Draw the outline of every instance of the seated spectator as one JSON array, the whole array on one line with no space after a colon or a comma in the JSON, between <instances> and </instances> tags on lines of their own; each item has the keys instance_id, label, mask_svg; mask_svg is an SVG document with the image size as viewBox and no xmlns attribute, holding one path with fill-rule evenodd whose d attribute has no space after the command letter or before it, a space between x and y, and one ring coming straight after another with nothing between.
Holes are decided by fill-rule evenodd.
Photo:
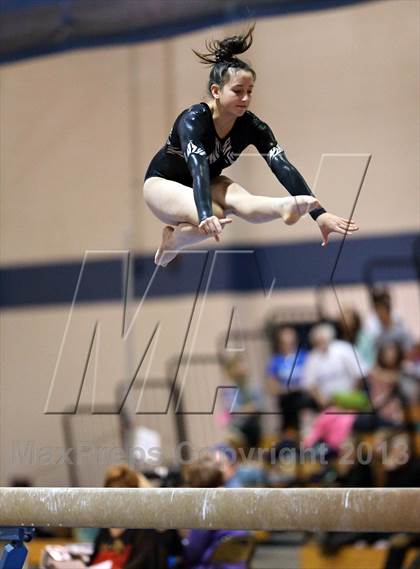
<instances>
[{"instance_id":1,"label":"seated spectator","mask_svg":"<svg viewBox=\"0 0 420 569\"><path fill-rule=\"evenodd\" d=\"M416 342L407 354L405 354L405 359L403 363L403 389L405 393L410 401L410 404L415 405L420 403L420 342Z\"/></svg>"},{"instance_id":2,"label":"seated spectator","mask_svg":"<svg viewBox=\"0 0 420 569\"><path fill-rule=\"evenodd\" d=\"M237 475L238 464L238 452L232 447L223 443L215 447L212 455L221 471L223 480L223 486L229 488L234 488L243 487L242 481L240 479Z\"/></svg>"},{"instance_id":3,"label":"seated spectator","mask_svg":"<svg viewBox=\"0 0 420 569\"><path fill-rule=\"evenodd\" d=\"M275 397L281 420L280 430L285 438L293 439L299 430L299 415L301 410L307 408L317 409L316 403L302 387L301 383L303 366L307 355L307 351L299 348L296 330L290 326L279 327L277 334L277 347L276 352L271 358L267 366L267 391Z\"/></svg>"},{"instance_id":4,"label":"seated spectator","mask_svg":"<svg viewBox=\"0 0 420 569\"><path fill-rule=\"evenodd\" d=\"M240 354L235 354L234 356L226 359L224 363L225 370L227 375L237 389L225 391L225 399L228 407L229 421L228 427L229 431L228 438L230 443L234 443L235 447L241 447L247 449L254 448L258 446L261 436L261 422L262 400L260 395L257 390L252 388L249 384L249 371L244 355Z\"/></svg>"},{"instance_id":5,"label":"seated spectator","mask_svg":"<svg viewBox=\"0 0 420 569\"><path fill-rule=\"evenodd\" d=\"M371 303L373 307L373 311L367 318L363 327L363 332L369 340L371 350L371 354L363 354L369 359L368 364L374 364L378 351L382 344L390 342L398 342L401 346L404 352L408 351L412 345L412 339L401 317L393 310L390 292L386 287L377 286L372 288L370 295Z\"/></svg>"},{"instance_id":6,"label":"seated spectator","mask_svg":"<svg viewBox=\"0 0 420 569\"><path fill-rule=\"evenodd\" d=\"M367 387L370 400L373 410L372 414L362 415L358 417L355 425L355 429L361 431L373 431L380 428L398 428L404 424L404 411L405 399L402 393L400 383L402 363L404 355L401 346L395 342L389 342L383 344L379 349L376 363L368 375L367 380Z\"/></svg>"},{"instance_id":7,"label":"seated spectator","mask_svg":"<svg viewBox=\"0 0 420 569\"><path fill-rule=\"evenodd\" d=\"M392 438L392 445L383 462L386 473L385 485L388 487L420 487L420 458L412 441L410 442L410 432L399 431L397 435ZM385 564L385 569L398 569L405 567L408 569L420 569L420 534L397 534L392 536ZM406 563L406 559L415 547L418 550L414 560L409 564Z\"/></svg>"},{"instance_id":8,"label":"seated spectator","mask_svg":"<svg viewBox=\"0 0 420 569\"><path fill-rule=\"evenodd\" d=\"M223 486L227 488L250 487L263 487L267 485L267 477L263 461L264 455L263 449L253 447L245 453L243 448L235 448L224 445L218 445L215 449L213 455L223 474Z\"/></svg>"},{"instance_id":9,"label":"seated spectator","mask_svg":"<svg viewBox=\"0 0 420 569\"><path fill-rule=\"evenodd\" d=\"M342 445L351 437L353 425L355 421L356 417L355 413L350 411L346 413L338 407L334 406L330 406L323 411L315 420L309 433L303 440L303 444L305 448L315 447L316 445L324 443L327 446L328 452L338 456Z\"/></svg>"},{"instance_id":10,"label":"seated spectator","mask_svg":"<svg viewBox=\"0 0 420 569\"><path fill-rule=\"evenodd\" d=\"M302 384L311 394L321 408L326 408L337 394L351 392L355 390L364 373L353 347L347 342L335 339L335 328L331 325L324 322L313 327L310 332L310 341L313 348L306 359L302 373Z\"/></svg>"},{"instance_id":11,"label":"seated spectator","mask_svg":"<svg viewBox=\"0 0 420 569\"><path fill-rule=\"evenodd\" d=\"M315 477L319 483L323 480L331 482L346 472L350 457L349 452L353 446L353 427L359 411L366 411L369 407L369 399L364 391L356 391L351 393L334 397L332 404L320 413L313 423L309 432L303 439L303 447L314 449L326 463L327 468L316 473Z\"/></svg>"},{"instance_id":12,"label":"seated spectator","mask_svg":"<svg viewBox=\"0 0 420 569\"><path fill-rule=\"evenodd\" d=\"M340 313L340 317L338 321L338 338L349 343L355 348L364 368L368 369L373 363L372 359L375 353L373 341L371 337L365 333L362 327L362 322L359 313L355 310L345 306Z\"/></svg>"},{"instance_id":13,"label":"seated spectator","mask_svg":"<svg viewBox=\"0 0 420 569\"><path fill-rule=\"evenodd\" d=\"M184 556L185 569L246 569L246 562L232 563L222 563L212 564L210 561L214 552L224 538L236 536L247 536L250 532L235 530L213 530L191 529L185 541ZM214 488L223 486L224 482L223 475L219 462L211 455L206 455L198 459L186 467L184 474L186 485L195 488Z\"/></svg>"},{"instance_id":14,"label":"seated spectator","mask_svg":"<svg viewBox=\"0 0 420 569\"><path fill-rule=\"evenodd\" d=\"M96 564L106 561L112 561L112 569L166 569L170 567L170 559L181 554L182 548L177 532L173 530L159 532L155 530L141 530L114 528L100 530L95 542L90 564ZM127 465L122 464L109 467L106 472L104 486L108 488L146 488L151 486L144 476L138 474Z\"/></svg>"}]
</instances>

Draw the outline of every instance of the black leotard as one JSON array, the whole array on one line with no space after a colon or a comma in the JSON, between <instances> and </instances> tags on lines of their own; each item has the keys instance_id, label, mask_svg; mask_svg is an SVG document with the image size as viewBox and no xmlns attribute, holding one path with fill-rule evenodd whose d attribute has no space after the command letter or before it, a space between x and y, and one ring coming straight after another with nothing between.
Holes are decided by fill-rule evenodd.
<instances>
[{"instance_id":1,"label":"black leotard","mask_svg":"<svg viewBox=\"0 0 420 569\"><path fill-rule=\"evenodd\" d=\"M176 181L193 188L194 196L200 222L213 214L210 190L210 180L219 175L223 169L231 165L248 145L253 144L266 161L277 178L292 196L313 194L301 174L297 170L288 160L283 149L277 142L269 126L248 110L242 116L237 118L232 129L225 138L220 138L216 132L210 107L205 103L198 103L185 110L177 117L164 147L159 150L152 160L146 173L145 179L154 176ZM315 219L325 211L322 207L309 213Z\"/></svg>"}]
</instances>

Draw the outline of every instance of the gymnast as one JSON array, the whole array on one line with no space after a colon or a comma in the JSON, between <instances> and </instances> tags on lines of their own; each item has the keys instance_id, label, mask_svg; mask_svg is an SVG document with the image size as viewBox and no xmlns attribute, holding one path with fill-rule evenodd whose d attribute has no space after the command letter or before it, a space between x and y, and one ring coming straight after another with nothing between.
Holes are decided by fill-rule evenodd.
<instances>
[{"instance_id":1,"label":"gymnast","mask_svg":"<svg viewBox=\"0 0 420 569\"><path fill-rule=\"evenodd\" d=\"M212 65L208 83L209 101L196 104L181 112L175 121L166 143L153 158L145 175L144 198L154 215L165 224L160 246L155 255L155 264L165 266L174 259L180 250L211 237L219 241L225 226L233 220L226 215L233 214L254 224L279 219L289 225L295 223L302 215L309 213L319 226L322 236L322 246L327 245L329 233L351 234L359 229L354 222L327 212L323 209L299 172L288 160L284 150L278 143L269 126L248 110L251 100L256 74L250 65L236 56L246 51L252 45L254 25L244 34L206 43L207 53L194 52L203 64ZM293 197L270 197L254 195L222 173L223 169L231 165L249 144L253 144L281 183Z\"/></svg>"}]
</instances>

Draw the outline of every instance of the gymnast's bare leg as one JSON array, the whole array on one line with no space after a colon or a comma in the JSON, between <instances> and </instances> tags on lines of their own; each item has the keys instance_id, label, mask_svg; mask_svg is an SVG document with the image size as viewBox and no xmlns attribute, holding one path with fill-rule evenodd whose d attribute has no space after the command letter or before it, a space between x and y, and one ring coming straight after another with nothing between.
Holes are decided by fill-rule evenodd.
<instances>
[{"instance_id":1,"label":"gymnast's bare leg","mask_svg":"<svg viewBox=\"0 0 420 569\"><path fill-rule=\"evenodd\" d=\"M321 207L318 201L314 196L305 195L286 197L270 197L251 194L239 184L233 181L227 176L221 175L214 179L214 184L212 188L212 199L221 206L225 213L231 213L252 223L262 223L280 219L288 225L294 224L304 215L315 209Z\"/></svg>"},{"instance_id":2,"label":"gymnast's bare leg","mask_svg":"<svg viewBox=\"0 0 420 569\"><path fill-rule=\"evenodd\" d=\"M144 197L147 204L156 217L166 224L162 233L162 240L155 256L155 261L157 265L165 266L176 257L180 250L187 247L212 237L199 227L198 216L192 189L177 182L157 177L151 177L146 180L144 186ZM225 219L224 210L214 201L212 204L213 214L219 218L222 226L233 221L230 219ZM218 241L220 236L214 236Z\"/></svg>"},{"instance_id":3,"label":"gymnast's bare leg","mask_svg":"<svg viewBox=\"0 0 420 569\"><path fill-rule=\"evenodd\" d=\"M174 259L180 250L214 236L218 241L220 236L206 233L203 229L198 227L199 222L192 189L177 182L157 177L152 177L147 179L144 185L144 197L147 204L154 214L167 225L163 230L162 241L155 255L155 261L157 265L165 266ZM241 186L225 176L218 176L211 181L211 189L213 214L218 217L222 227L233 221L225 216L230 213L253 223L259 223L281 219L287 224L296 223L301 216L319 207L319 202L313 196L296 196L283 198L260 196L251 194Z\"/></svg>"}]
</instances>

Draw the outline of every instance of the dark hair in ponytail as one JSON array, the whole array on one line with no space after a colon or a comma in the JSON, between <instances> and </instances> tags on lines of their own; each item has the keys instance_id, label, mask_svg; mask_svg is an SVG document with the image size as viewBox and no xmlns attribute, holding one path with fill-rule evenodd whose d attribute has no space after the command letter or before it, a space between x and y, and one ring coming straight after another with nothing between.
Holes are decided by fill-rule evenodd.
<instances>
[{"instance_id":1,"label":"dark hair in ponytail","mask_svg":"<svg viewBox=\"0 0 420 569\"><path fill-rule=\"evenodd\" d=\"M230 69L244 70L252 74L254 81L256 80L256 73L248 63L236 57L235 56L248 50L253 41L252 35L255 27L254 23L245 34L232 36L224 39L220 41L216 40L206 41L206 45L207 53L202 53L192 50L204 65L213 65L209 76L208 87L208 91L211 95L211 84L217 84L222 88L229 78L228 71Z\"/></svg>"}]
</instances>

